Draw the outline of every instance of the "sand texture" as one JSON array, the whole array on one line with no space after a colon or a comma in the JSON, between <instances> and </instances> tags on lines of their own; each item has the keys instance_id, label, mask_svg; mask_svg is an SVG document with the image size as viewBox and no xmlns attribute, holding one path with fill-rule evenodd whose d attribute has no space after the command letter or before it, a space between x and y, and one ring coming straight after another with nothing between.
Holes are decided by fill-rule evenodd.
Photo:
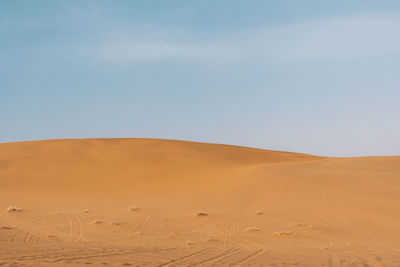
<instances>
[{"instance_id":1,"label":"sand texture","mask_svg":"<svg viewBox=\"0 0 400 267\"><path fill-rule=\"evenodd\" d=\"M400 157L328 158L301 154L213 144L151 139L79 139L5 143L0 145L0 266L214 266L400 266Z\"/></svg>"}]
</instances>

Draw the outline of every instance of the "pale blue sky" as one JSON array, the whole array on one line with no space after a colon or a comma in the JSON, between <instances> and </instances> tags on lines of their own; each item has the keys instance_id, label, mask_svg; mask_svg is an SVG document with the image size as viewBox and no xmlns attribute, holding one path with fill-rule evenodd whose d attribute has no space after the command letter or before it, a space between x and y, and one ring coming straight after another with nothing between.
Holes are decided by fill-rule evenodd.
<instances>
[{"instance_id":1,"label":"pale blue sky","mask_svg":"<svg viewBox=\"0 0 400 267\"><path fill-rule=\"evenodd\" d=\"M232 144L333 156L384 155L400 155L400 1L344 0L281 0L277 1L259 0L141 0L135 1L75 0L0 0L0 142L59 138L117 137L143 137L179 139Z\"/></svg>"}]
</instances>

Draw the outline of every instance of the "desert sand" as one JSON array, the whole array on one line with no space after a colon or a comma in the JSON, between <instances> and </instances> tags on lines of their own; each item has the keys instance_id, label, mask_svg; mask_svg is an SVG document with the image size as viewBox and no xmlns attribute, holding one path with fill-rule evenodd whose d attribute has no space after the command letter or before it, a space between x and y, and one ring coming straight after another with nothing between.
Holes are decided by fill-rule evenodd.
<instances>
[{"instance_id":1,"label":"desert sand","mask_svg":"<svg viewBox=\"0 0 400 267\"><path fill-rule=\"evenodd\" d=\"M333 158L225 145L154 139L73 139L6 143L0 144L0 265L7 266L257 266L400 266L400 157Z\"/></svg>"}]
</instances>

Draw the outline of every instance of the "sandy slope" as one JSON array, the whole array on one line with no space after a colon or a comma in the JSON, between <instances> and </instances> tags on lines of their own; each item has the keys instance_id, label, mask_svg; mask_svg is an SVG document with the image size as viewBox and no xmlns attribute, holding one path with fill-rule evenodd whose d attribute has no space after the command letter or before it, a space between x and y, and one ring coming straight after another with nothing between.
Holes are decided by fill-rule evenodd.
<instances>
[{"instance_id":1,"label":"sandy slope","mask_svg":"<svg viewBox=\"0 0 400 267\"><path fill-rule=\"evenodd\" d=\"M89 140L57 140L0 144L0 265L11 266L27 265L32 266L105 265L162 266L400 266L400 157L338 158L325 158L293 153L262 150L231 146L166 140L138 139L93 139ZM11 205L21 209L7 211Z\"/></svg>"}]
</instances>

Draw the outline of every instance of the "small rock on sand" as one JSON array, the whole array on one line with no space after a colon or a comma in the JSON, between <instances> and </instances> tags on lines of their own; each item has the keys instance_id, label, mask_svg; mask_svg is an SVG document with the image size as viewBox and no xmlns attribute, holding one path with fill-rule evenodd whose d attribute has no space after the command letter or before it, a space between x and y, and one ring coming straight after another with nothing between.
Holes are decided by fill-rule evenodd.
<instances>
[{"instance_id":1,"label":"small rock on sand","mask_svg":"<svg viewBox=\"0 0 400 267\"><path fill-rule=\"evenodd\" d=\"M196 213L196 216L201 217L209 216L208 215L206 212L200 211Z\"/></svg>"},{"instance_id":2,"label":"small rock on sand","mask_svg":"<svg viewBox=\"0 0 400 267\"><path fill-rule=\"evenodd\" d=\"M21 212L22 210L23 209L13 206L8 208L7 209L7 213L17 212Z\"/></svg>"},{"instance_id":3,"label":"small rock on sand","mask_svg":"<svg viewBox=\"0 0 400 267\"><path fill-rule=\"evenodd\" d=\"M137 206L131 206L131 208L130 206L128 210L131 212L140 210L139 209Z\"/></svg>"},{"instance_id":4,"label":"small rock on sand","mask_svg":"<svg viewBox=\"0 0 400 267\"><path fill-rule=\"evenodd\" d=\"M245 231L248 232L255 232L260 231L260 229L254 226L253 226L246 228Z\"/></svg>"},{"instance_id":5,"label":"small rock on sand","mask_svg":"<svg viewBox=\"0 0 400 267\"><path fill-rule=\"evenodd\" d=\"M280 236L293 235L295 234L291 231L287 230L288 231L284 231L276 232L275 234Z\"/></svg>"}]
</instances>

